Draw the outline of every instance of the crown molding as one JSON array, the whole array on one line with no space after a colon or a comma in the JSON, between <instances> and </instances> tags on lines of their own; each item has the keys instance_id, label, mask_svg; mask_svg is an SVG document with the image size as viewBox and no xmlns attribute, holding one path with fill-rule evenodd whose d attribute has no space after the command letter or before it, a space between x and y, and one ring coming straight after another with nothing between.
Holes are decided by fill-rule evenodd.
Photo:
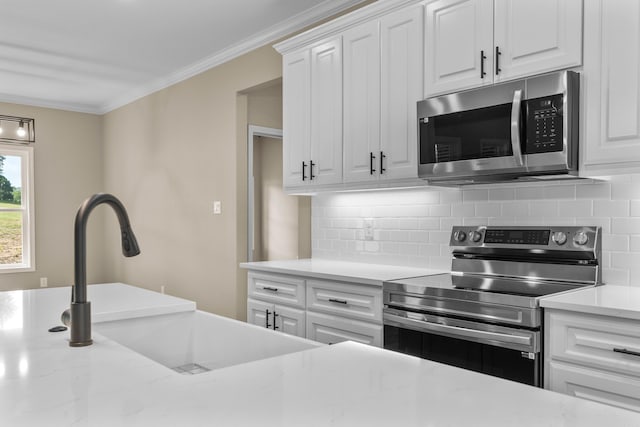
<instances>
[{"instance_id":1,"label":"crown molding","mask_svg":"<svg viewBox=\"0 0 640 427\"><path fill-rule=\"evenodd\" d=\"M53 101L37 98L4 94L0 94L0 102L44 108L56 109L61 110L82 113L94 114L99 115L103 114L99 107L92 105L73 103Z\"/></svg>"},{"instance_id":2,"label":"crown molding","mask_svg":"<svg viewBox=\"0 0 640 427\"><path fill-rule=\"evenodd\" d=\"M326 38L344 31L352 27L362 23L379 17L394 11L418 3L423 0L379 0L362 8L345 15L344 15L322 25L312 28L305 32L278 43L274 45L274 48L283 55L300 47L310 45Z\"/></svg>"}]
</instances>

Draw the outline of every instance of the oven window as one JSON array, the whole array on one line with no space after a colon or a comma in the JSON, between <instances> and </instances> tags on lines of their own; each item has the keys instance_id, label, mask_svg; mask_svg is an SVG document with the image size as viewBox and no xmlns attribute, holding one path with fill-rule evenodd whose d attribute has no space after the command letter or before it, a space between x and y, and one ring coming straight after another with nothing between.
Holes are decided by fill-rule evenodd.
<instances>
[{"instance_id":1,"label":"oven window","mask_svg":"<svg viewBox=\"0 0 640 427\"><path fill-rule=\"evenodd\" d=\"M535 386L540 386L540 356L536 355L536 359L529 359L522 356L520 351L454 338L385 325L384 330L384 347L387 349L462 368Z\"/></svg>"},{"instance_id":2,"label":"oven window","mask_svg":"<svg viewBox=\"0 0 640 427\"><path fill-rule=\"evenodd\" d=\"M430 117L427 123L420 123L420 163L424 164L507 156L513 156L511 144L511 115L512 103L495 106Z\"/></svg>"}]
</instances>

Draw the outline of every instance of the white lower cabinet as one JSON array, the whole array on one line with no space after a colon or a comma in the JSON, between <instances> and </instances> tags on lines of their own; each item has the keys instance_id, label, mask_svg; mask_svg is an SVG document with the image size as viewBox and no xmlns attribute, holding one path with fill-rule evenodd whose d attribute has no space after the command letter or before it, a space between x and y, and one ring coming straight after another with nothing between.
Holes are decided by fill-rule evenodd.
<instances>
[{"instance_id":1,"label":"white lower cabinet","mask_svg":"<svg viewBox=\"0 0 640 427\"><path fill-rule=\"evenodd\" d=\"M350 340L375 346L382 347L383 343L382 308L382 288L378 286L341 282L297 276L249 271L248 279L247 322L256 325L328 344L333 344L343 341Z\"/></svg>"},{"instance_id":2,"label":"white lower cabinet","mask_svg":"<svg viewBox=\"0 0 640 427\"><path fill-rule=\"evenodd\" d=\"M248 314L247 319L248 323L283 332L284 333L301 337L305 337L306 333L305 328L305 312L304 310L278 305L251 299L247 299L247 310Z\"/></svg>"},{"instance_id":3,"label":"white lower cabinet","mask_svg":"<svg viewBox=\"0 0 640 427\"><path fill-rule=\"evenodd\" d=\"M382 347L382 325L359 321L339 316L330 315L319 313L307 312L307 338L316 341L328 344L335 344L340 342L349 340L379 347Z\"/></svg>"},{"instance_id":4,"label":"white lower cabinet","mask_svg":"<svg viewBox=\"0 0 640 427\"><path fill-rule=\"evenodd\" d=\"M545 359L544 382L545 388L555 391L623 408L640 412L640 321L550 309L545 309Z\"/></svg>"}]
</instances>

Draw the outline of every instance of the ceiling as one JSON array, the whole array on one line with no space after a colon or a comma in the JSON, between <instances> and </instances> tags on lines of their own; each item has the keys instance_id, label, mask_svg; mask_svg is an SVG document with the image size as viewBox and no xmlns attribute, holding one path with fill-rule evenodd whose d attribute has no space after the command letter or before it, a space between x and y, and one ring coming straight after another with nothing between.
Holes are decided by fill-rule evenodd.
<instances>
[{"instance_id":1,"label":"ceiling","mask_svg":"<svg viewBox=\"0 0 640 427\"><path fill-rule=\"evenodd\" d=\"M361 0L67 0L3 0L0 16L0 101L102 114L148 94L190 77L258 47L272 42L293 32L363 1Z\"/></svg>"}]
</instances>

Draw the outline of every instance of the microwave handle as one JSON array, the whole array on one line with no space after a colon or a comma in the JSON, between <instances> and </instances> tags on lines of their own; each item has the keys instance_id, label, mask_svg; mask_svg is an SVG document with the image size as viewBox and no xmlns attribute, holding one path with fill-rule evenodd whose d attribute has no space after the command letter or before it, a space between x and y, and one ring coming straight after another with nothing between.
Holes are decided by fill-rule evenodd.
<instances>
[{"instance_id":1,"label":"microwave handle","mask_svg":"<svg viewBox=\"0 0 640 427\"><path fill-rule=\"evenodd\" d=\"M511 139L513 156L516 162L517 166L523 166L523 159L521 150L520 131L521 122L522 94L522 89L514 90L511 115Z\"/></svg>"}]
</instances>

